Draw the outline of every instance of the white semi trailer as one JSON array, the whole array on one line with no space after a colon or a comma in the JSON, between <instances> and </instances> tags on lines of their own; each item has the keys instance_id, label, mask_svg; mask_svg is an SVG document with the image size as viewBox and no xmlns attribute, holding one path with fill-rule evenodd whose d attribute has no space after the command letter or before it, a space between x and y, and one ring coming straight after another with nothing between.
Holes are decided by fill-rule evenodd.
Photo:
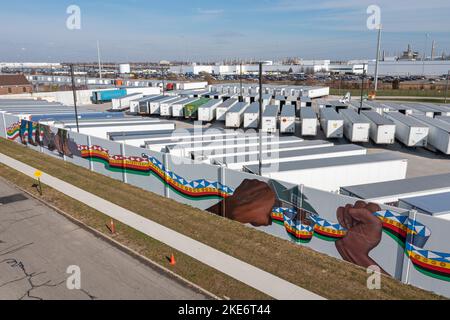
<instances>
[{"instance_id":1,"label":"white semi trailer","mask_svg":"<svg viewBox=\"0 0 450 320\"><path fill-rule=\"evenodd\" d=\"M428 139L429 129L424 123L419 121L411 116L407 116L398 112L391 112L385 114L385 118L386 117L394 122L396 126L396 139L408 147L426 147Z\"/></svg>"}]
</instances>

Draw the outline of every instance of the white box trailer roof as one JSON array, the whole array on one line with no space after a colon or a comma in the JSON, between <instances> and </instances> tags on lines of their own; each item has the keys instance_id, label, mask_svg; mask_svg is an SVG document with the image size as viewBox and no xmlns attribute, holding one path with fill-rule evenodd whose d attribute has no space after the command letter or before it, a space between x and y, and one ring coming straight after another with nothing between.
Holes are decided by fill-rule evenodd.
<instances>
[{"instance_id":1,"label":"white box trailer roof","mask_svg":"<svg viewBox=\"0 0 450 320\"><path fill-rule=\"evenodd\" d=\"M435 148L445 154L450 155L450 124L441 120L427 117L422 115L413 115L416 119L424 123L429 129L428 139L428 143Z\"/></svg>"},{"instance_id":2,"label":"white box trailer roof","mask_svg":"<svg viewBox=\"0 0 450 320\"><path fill-rule=\"evenodd\" d=\"M244 117L244 113L248 106L250 106L246 103L244 102L239 102L229 109L227 113L226 112L226 117L225 126L231 128L239 128L241 125Z\"/></svg>"},{"instance_id":3,"label":"white box trailer roof","mask_svg":"<svg viewBox=\"0 0 450 320\"><path fill-rule=\"evenodd\" d=\"M265 177L299 185L301 184L313 188L329 192L337 193L343 185L348 184L374 183L398 179L402 179L406 176L407 166L407 160L396 155L385 153L376 154L313 160L285 162L279 163L278 169L271 166L263 166L262 175ZM256 174L259 174L259 166L254 165L244 167L244 171Z\"/></svg>"},{"instance_id":4,"label":"white box trailer roof","mask_svg":"<svg viewBox=\"0 0 450 320\"><path fill-rule=\"evenodd\" d=\"M434 118L435 114L439 113L438 112L437 110L428 106L420 104L408 104L408 105L412 110L412 114L415 115L424 115L431 118Z\"/></svg>"},{"instance_id":5,"label":"white box trailer roof","mask_svg":"<svg viewBox=\"0 0 450 320\"><path fill-rule=\"evenodd\" d=\"M257 102L253 102L244 112L244 118L243 125L244 129L254 128L255 129L259 127L259 103Z\"/></svg>"},{"instance_id":6,"label":"white box trailer roof","mask_svg":"<svg viewBox=\"0 0 450 320\"><path fill-rule=\"evenodd\" d=\"M278 118L279 110L279 106L275 105L269 105L267 106L266 106L262 116L262 131L268 133L273 133L277 132Z\"/></svg>"},{"instance_id":7,"label":"white box trailer roof","mask_svg":"<svg viewBox=\"0 0 450 320\"><path fill-rule=\"evenodd\" d=\"M300 109L301 129L301 135L304 136L316 136L317 134L318 121L316 113L315 113L311 107L304 107Z\"/></svg>"},{"instance_id":8,"label":"white box trailer roof","mask_svg":"<svg viewBox=\"0 0 450 320\"><path fill-rule=\"evenodd\" d=\"M179 118L185 117L184 116L184 110L185 106L199 100L199 98L189 98L188 100L181 102L174 102L171 107L172 111L172 117Z\"/></svg>"},{"instance_id":9,"label":"white box trailer roof","mask_svg":"<svg viewBox=\"0 0 450 320\"><path fill-rule=\"evenodd\" d=\"M259 148L258 144L253 146L249 146L231 149L224 149L210 150L208 155L207 151L201 152L192 152L191 154L193 158L197 160L200 159L204 162L209 163L214 163L216 159L220 159L228 157L233 157L245 159L252 156L255 160L259 154ZM333 147L335 145L327 141L315 140L307 140L291 143L279 144L263 144L263 155L272 155L272 157L276 157L281 152L302 150Z\"/></svg>"},{"instance_id":10,"label":"white box trailer roof","mask_svg":"<svg viewBox=\"0 0 450 320\"><path fill-rule=\"evenodd\" d=\"M259 147L259 136L250 136L245 139L231 139L201 142L187 146L169 146L168 149L170 153L177 148L181 148L182 153L178 153L183 156L188 156L188 153L205 156L223 154L224 157L227 154L239 152L248 148ZM282 145L297 144L305 140L294 136L286 137L270 136L263 136L262 143L263 146L275 146ZM330 144L331 147L334 144Z\"/></svg>"},{"instance_id":11,"label":"white box trailer roof","mask_svg":"<svg viewBox=\"0 0 450 320\"><path fill-rule=\"evenodd\" d=\"M450 123L450 116L437 116L436 118L440 120L445 122Z\"/></svg>"},{"instance_id":12,"label":"white box trailer roof","mask_svg":"<svg viewBox=\"0 0 450 320\"><path fill-rule=\"evenodd\" d=\"M369 138L370 124L368 120L364 117L363 117L355 111L351 109L341 110L340 114L341 114L344 119L344 134L346 138L350 141L355 143L360 142L369 142Z\"/></svg>"},{"instance_id":13,"label":"white box trailer roof","mask_svg":"<svg viewBox=\"0 0 450 320\"><path fill-rule=\"evenodd\" d=\"M182 97L174 100L161 102L160 105L160 116L167 117L172 117L172 106L175 104L181 104L189 100L189 98L183 97Z\"/></svg>"},{"instance_id":14,"label":"white box trailer roof","mask_svg":"<svg viewBox=\"0 0 450 320\"><path fill-rule=\"evenodd\" d=\"M216 113L216 120L219 121L225 121L226 117L227 116L225 116L228 110L236 104L238 103L238 99L233 98L229 98L231 99L228 99L224 102L217 106Z\"/></svg>"},{"instance_id":15,"label":"white box trailer roof","mask_svg":"<svg viewBox=\"0 0 450 320\"><path fill-rule=\"evenodd\" d=\"M378 203L389 204L394 204L401 198L407 198L419 196L436 194L446 192L450 192L450 173L444 174L403 179L399 179L394 181L371 184L362 184L342 187L340 192L341 194Z\"/></svg>"},{"instance_id":16,"label":"white box trailer roof","mask_svg":"<svg viewBox=\"0 0 450 320\"><path fill-rule=\"evenodd\" d=\"M144 95L156 95L161 94L161 88L155 87L127 87L126 89L128 94L138 93Z\"/></svg>"},{"instance_id":17,"label":"white box trailer roof","mask_svg":"<svg viewBox=\"0 0 450 320\"><path fill-rule=\"evenodd\" d=\"M132 123L110 124L84 124L79 126L80 133L89 135L100 138L109 140L109 135L110 133L126 131L131 132L154 131L162 131L175 130L175 125L171 122L164 122L161 121L157 122L140 122ZM64 126L65 129L72 131L77 131L77 125L70 125L68 126Z\"/></svg>"},{"instance_id":18,"label":"white box trailer roof","mask_svg":"<svg viewBox=\"0 0 450 320\"><path fill-rule=\"evenodd\" d=\"M344 129L344 120L341 115L340 115L332 108L321 108L320 111L320 123L326 137L327 138L342 138Z\"/></svg>"},{"instance_id":19,"label":"white box trailer roof","mask_svg":"<svg viewBox=\"0 0 450 320\"><path fill-rule=\"evenodd\" d=\"M421 122L411 116L407 116L398 112L391 112L385 114L385 118L386 117L394 122L396 126L396 139L403 143L405 146L412 147L426 147L429 132L429 128Z\"/></svg>"},{"instance_id":20,"label":"white box trailer roof","mask_svg":"<svg viewBox=\"0 0 450 320\"><path fill-rule=\"evenodd\" d=\"M405 115L410 115L413 113L413 109L409 106L403 104L391 102L387 102L383 104L387 106L388 106L390 111L388 112L396 112L396 111Z\"/></svg>"},{"instance_id":21,"label":"white box trailer roof","mask_svg":"<svg viewBox=\"0 0 450 320\"><path fill-rule=\"evenodd\" d=\"M162 103L166 103L180 99L176 96L166 96L166 97L160 100L152 101L149 102L150 110L150 115L159 115L160 113L160 108Z\"/></svg>"},{"instance_id":22,"label":"white box trailer roof","mask_svg":"<svg viewBox=\"0 0 450 320\"><path fill-rule=\"evenodd\" d=\"M157 95L159 96L148 98L149 99L144 99L139 102L139 105L138 114L145 115L149 115L150 113L150 103L152 102L159 101L166 98L166 96L161 95Z\"/></svg>"},{"instance_id":23,"label":"white box trailer roof","mask_svg":"<svg viewBox=\"0 0 450 320\"><path fill-rule=\"evenodd\" d=\"M407 210L415 210L420 213L429 215L434 216L438 216L447 215L447 220L450 213L450 192L445 192L447 193L442 193L431 195L420 196L416 197L406 198L399 199L398 207Z\"/></svg>"},{"instance_id":24,"label":"white box trailer roof","mask_svg":"<svg viewBox=\"0 0 450 320\"><path fill-rule=\"evenodd\" d=\"M295 124L296 120L296 106L287 104L283 106L280 117L280 133L295 133L295 128L296 128Z\"/></svg>"},{"instance_id":25,"label":"white box trailer roof","mask_svg":"<svg viewBox=\"0 0 450 320\"><path fill-rule=\"evenodd\" d=\"M216 112L217 108L222 102L222 100L214 99L202 105L198 108L198 120L201 121L210 122L214 120L216 116Z\"/></svg>"},{"instance_id":26,"label":"white box trailer roof","mask_svg":"<svg viewBox=\"0 0 450 320\"><path fill-rule=\"evenodd\" d=\"M420 103L423 105L433 109L436 110L434 115L436 116L434 117L441 116L450 116L450 106L448 105L444 105L428 103Z\"/></svg>"},{"instance_id":27,"label":"white box trailer roof","mask_svg":"<svg viewBox=\"0 0 450 320\"><path fill-rule=\"evenodd\" d=\"M334 158L357 155L364 155L368 152L366 149L355 145L339 145L336 146L303 150L279 152L276 157L268 154L263 154L262 164L268 164L291 161L310 160L328 158ZM220 165L227 167L230 169L242 170L243 166L259 164L258 155L251 155L247 156L236 156L238 157L229 156L221 158L212 159L213 164Z\"/></svg>"},{"instance_id":28,"label":"white box trailer roof","mask_svg":"<svg viewBox=\"0 0 450 320\"><path fill-rule=\"evenodd\" d=\"M144 102L155 98L159 96L157 95L151 95L149 96L145 96L141 98L130 101L130 108L129 112L134 114L138 113L139 109L139 106L141 102Z\"/></svg>"},{"instance_id":29,"label":"white box trailer roof","mask_svg":"<svg viewBox=\"0 0 450 320\"><path fill-rule=\"evenodd\" d=\"M388 106L382 103L373 101L366 101L365 103L372 108L372 110L376 112L380 115L382 115L386 112L389 112L393 110Z\"/></svg>"},{"instance_id":30,"label":"white box trailer roof","mask_svg":"<svg viewBox=\"0 0 450 320\"><path fill-rule=\"evenodd\" d=\"M136 147L140 147L145 148L145 141L152 137L156 135L164 135L171 136L175 130L162 130L160 131L153 131L133 132L121 131L123 132L116 131L118 132L110 133L109 136L110 140Z\"/></svg>"},{"instance_id":31,"label":"white box trailer roof","mask_svg":"<svg viewBox=\"0 0 450 320\"><path fill-rule=\"evenodd\" d=\"M379 144L395 144L395 136L396 126L394 122L381 115L375 111L364 111L360 114L370 123L370 137L374 143Z\"/></svg>"},{"instance_id":32,"label":"white box trailer roof","mask_svg":"<svg viewBox=\"0 0 450 320\"><path fill-rule=\"evenodd\" d=\"M112 110L125 110L129 108L130 107L130 103L132 100L139 99L143 97L143 94L139 93L132 93L120 98L112 99Z\"/></svg>"},{"instance_id":33,"label":"white box trailer roof","mask_svg":"<svg viewBox=\"0 0 450 320\"><path fill-rule=\"evenodd\" d=\"M174 146L178 144L179 148L192 146L198 143L211 141L228 140L230 139L235 140L243 140L249 138L240 133L220 132L216 132L215 134L211 135L180 137L176 136L164 140L154 141L146 141L145 145L148 149L160 152L162 150L167 150L167 146Z\"/></svg>"}]
</instances>

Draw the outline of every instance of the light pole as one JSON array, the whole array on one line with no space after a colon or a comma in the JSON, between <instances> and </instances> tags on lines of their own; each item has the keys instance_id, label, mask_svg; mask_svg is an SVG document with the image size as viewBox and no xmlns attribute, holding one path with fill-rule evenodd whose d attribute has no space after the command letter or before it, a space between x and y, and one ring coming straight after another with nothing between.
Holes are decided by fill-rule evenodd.
<instances>
[{"instance_id":1,"label":"light pole","mask_svg":"<svg viewBox=\"0 0 450 320\"><path fill-rule=\"evenodd\" d=\"M262 77L262 69L263 63L259 61L259 175L262 176L262 154L263 156L262 149L262 128L263 120L262 122L263 106L263 101L262 94L263 90Z\"/></svg>"},{"instance_id":2,"label":"light pole","mask_svg":"<svg viewBox=\"0 0 450 320\"><path fill-rule=\"evenodd\" d=\"M427 48L429 34L427 32L425 35L425 45L424 52L422 60L423 60L422 72L422 76L425 76L425 64Z\"/></svg>"},{"instance_id":3,"label":"light pole","mask_svg":"<svg viewBox=\"0 0 450 320\"><path fill-rule=\"evenodd\" d=\"M375 93L377 92L378 88L378 81L379 63L380 58L381 42L381 38L382 26L381 23L378 27L378 31L377 50L376 60L375 71L375 80L374 89Z\"/></svg>"},{"instance_id":4,"label":"light pole","mask_svg":"<svg viewBox=\"0 0 450 320\"><path fill-rule=\"evenodd\" d=\"M361 86L360 107L358 110L358 114L360 114L363 106L363 100L364 88L366 72L366 64L363 64L363 69L362 82Z\"/></svg>"},{"instance_id":5,"label":"light pole","mask_svg":"<svg viewBox=\"0 0 450 320\"><path fill-rule=\"evenodd\" d=\"M76 90L74 72L74 65L72 64L71 63L70 68L72 84L73 97L74 103L75 115L77 130L78 134L79 132L78 113L77 110L77 101Z\"/></svg>"},{"instance_id":6,"label":"light pole","mask_svg":"<svg viewBox=\"0 0 450 320\"><path fill-rule=\"evenodd\" d=\"M449 84L450 70L449 70L447 74L446 84L446 88L445 99L444 103L447 103L448 95Z\"/></svg>"}]
</instances>

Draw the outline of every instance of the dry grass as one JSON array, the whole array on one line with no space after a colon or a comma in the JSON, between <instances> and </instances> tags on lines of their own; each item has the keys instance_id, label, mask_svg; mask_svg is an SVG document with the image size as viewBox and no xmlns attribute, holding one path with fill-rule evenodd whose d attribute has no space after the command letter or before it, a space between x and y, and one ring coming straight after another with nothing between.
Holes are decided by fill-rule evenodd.
<instances>
[{"instance_id":1,"label":"dry grass","mask_svg":"<svg viewBox=\"0 0 450 320\"><path fill-rule=\"evenodd\" d=\"M147 218L271 273L302 287L330 299L438 299L436 295L414 287L405 285L389 277L383 277L382 290L368 290L366 286L367 275L365 270L358 267L245 226L239 223L222 218L123 183L85 169L39 153L14 143L0 139L0 152L21 161L94 194L137 213ZM219 296L225 296L235 299L265 299L265 295L180 253L177 253L179 262L173 271L194 283ZM162 244L126 226L119 224L115 227L119 233L115 239L164 266L168 265L166 258L173 250ZM101 232L108 232L104 225L108 217L47 187L44 191L45 200L58 207ZM0 175L29 190L32 181L12 170L1 167Z\"/></svg>"}]
</instances>

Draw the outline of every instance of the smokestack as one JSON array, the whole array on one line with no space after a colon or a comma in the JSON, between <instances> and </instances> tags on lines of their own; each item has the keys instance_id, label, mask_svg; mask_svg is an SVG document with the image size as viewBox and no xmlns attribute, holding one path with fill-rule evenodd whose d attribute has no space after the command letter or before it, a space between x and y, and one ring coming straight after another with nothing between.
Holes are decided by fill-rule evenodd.
<instances>
[{"instance_id":1,"label":"smokestack","mask_svg":"<svg viewBox=\"0 0 450 320\"><path fill-rule=\"evenodd\" d=\"M431 57L432 62L434 60L435 52L436 44L434 39L432 42Z\"/></svg>"}]
</instances>

